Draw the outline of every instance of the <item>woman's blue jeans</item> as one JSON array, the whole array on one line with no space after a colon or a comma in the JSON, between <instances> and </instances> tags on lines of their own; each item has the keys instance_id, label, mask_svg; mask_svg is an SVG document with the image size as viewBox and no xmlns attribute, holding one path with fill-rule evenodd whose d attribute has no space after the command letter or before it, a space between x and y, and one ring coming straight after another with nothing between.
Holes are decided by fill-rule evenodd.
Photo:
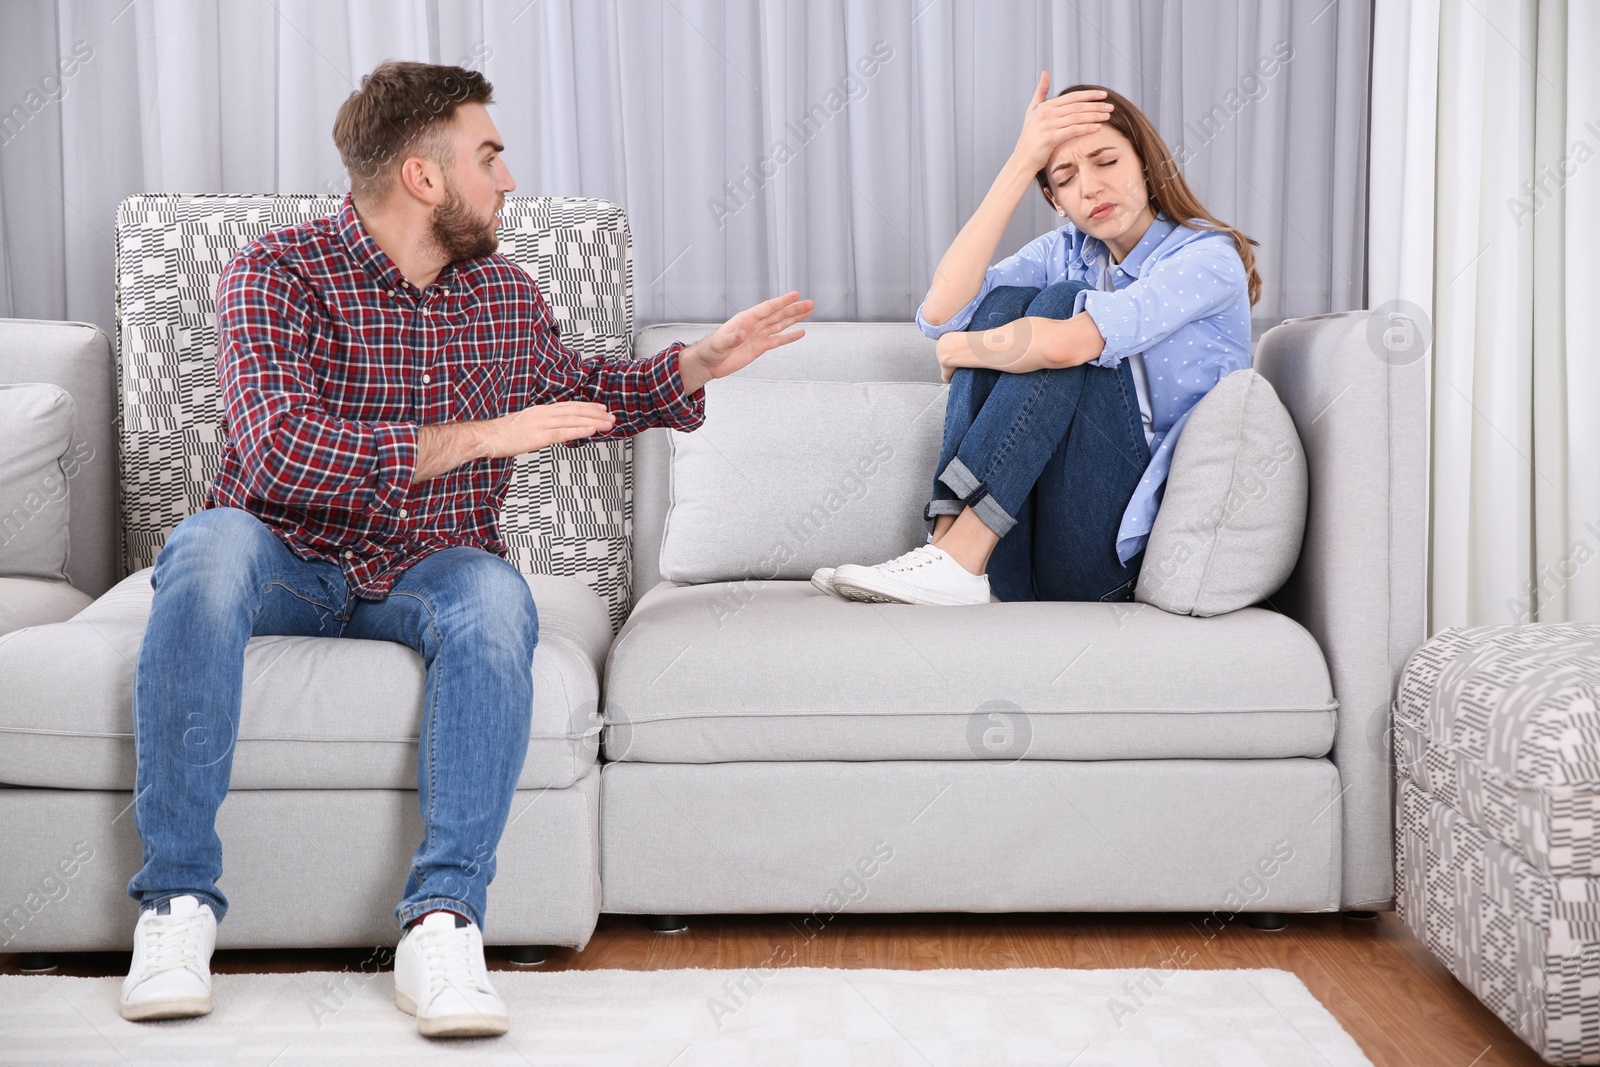
<instances>
[{"instance_id":1,"label":"woman's blue jeans","mask_svg":"<svg viewBox=\"0 0 1600 1067\"><path fill-rule=\"evenodd\" d=\"M1143 553L1122 564L1114 550L1123 513L1150 460L1130 364L1125 359L1114 369L1090 364L1020 373L962 367L953 374L948 397L943 442L927 517L960 514L968 505L1000 539L987 568L993 594L1003 601L1038 600L1111 601L1131 600ZM1092 287L1069 280L1045 288L997 287L987 294L967 327L970 332L989 330L1022 317L1070 318L1078 291Z\"/></svg>"},{"instance_id":2,"label":"woman's blue jeans","mask_svg":"<svg viewBox=\"0 0 1600 1067\"><path fill-rule=\"evenodd\" d=\"M527 751L532 707L532 661L539 625L528 585L513 565L487 551L459 546L434 553L409 568L383 601L357 600L337 565L299 559L262 522L244 510L218 508L184 519L160 552L151 580L156 592L136 668L133 709L137 763L134 807L144 864L127 889L146 908L187 893L209 904L221 919L228 903L216 884L224 867L214 818L229 788L234 743L238 735L246 643L256 635L339 637L399 642L420 652L427 670L417 772L423 831L396 914L402 925L433 909L452 909L483 925L487 886L496 872L495 854Z\"/></svg>"}]
</instances>

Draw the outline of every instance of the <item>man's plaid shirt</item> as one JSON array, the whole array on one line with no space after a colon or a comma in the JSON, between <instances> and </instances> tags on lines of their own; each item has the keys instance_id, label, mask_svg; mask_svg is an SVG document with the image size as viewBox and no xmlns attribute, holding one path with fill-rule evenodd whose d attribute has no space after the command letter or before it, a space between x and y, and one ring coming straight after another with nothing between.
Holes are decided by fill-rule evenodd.
<instances>
[{"instance_id":1,"label":"man's plaid shirt","mask_svg":"<svg viewBox=\"0 0 1600 1067\"><path fill-rule=\"evenodd\" d=\"M512 459L478 460L414 486L418 431L422 425L493 418L532 405L575 399L603 403L618 420L606 437L623 437L657 425L690 430L704 419L704 395L685 396L678 372L679 344L647 360L584 358L561 343L557 323L534 281L501 254L449 264L425 290L417 290L369 236L348 198L337 214L274 232L244 247L218 281L218 370L224 405L225 448L205 505L245 509L261 519L301 558L337 563L360 598L384 598L406 568L439 549L469 545L505 556L498 520L512 471Z\"/></svg>"}]
</instances>

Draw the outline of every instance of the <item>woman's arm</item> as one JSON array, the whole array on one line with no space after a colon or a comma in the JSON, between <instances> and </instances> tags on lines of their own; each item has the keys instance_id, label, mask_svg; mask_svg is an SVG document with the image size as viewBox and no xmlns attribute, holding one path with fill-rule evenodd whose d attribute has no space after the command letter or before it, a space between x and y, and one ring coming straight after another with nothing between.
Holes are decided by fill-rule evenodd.
<instances>
[{"instance_id":1,"label":"woman's arm","mask_svg":"<svg viewBox=\"0 0 1600 1067\"><path fill-rule=\"evenodd\" d=\"M943 325L979 293L988 267L996 253L1000 240L1027 188L1033 184L1037 168L1030 170L1013 156L1002 168L980 205L958 234L938 265L922 308L923 317L931 326Z\"/></svg>"},{"instance_id":2,"label":"woman's arm","mask_svg":"<svg viewBox=\"0 0 1600 1067\"><path fill-rule=\"evenodd\" d=\"M1085 310L1065 320L1027 316L989 331L947 334L939 338L936 351L945 380L959 367L989 368L1014 374L1097 361L1112 367L1128 354L1146 351L1188 323L1209 317L1247 298L1247 279L1233 243L1225 235L1210 233L1190 241L1179 250L1146 267L1140 277L1116 292L1090 291L1083 298Z\"/></svg>"},{"instance_id":3,"label":"woman's arm","mask_svg":"<svg viewBox=\"0 0 1600 1067\"><path fill-rule=\"evenodd\" d=\"M955 369L962 367L985 368L1011 373L1075 366L1095 360L1104 350L1105 342L1092 317L1085 311L1065 320L1037 317L1025 317L988 331L944 334L937 342L936 351L944 381L949 381Z\"/></svg>"},{"instance_id":4,"label":"woman's arm","mask_svg":"<svg viewBox=\"0 0 1600 1067\"><path fill-rule=\"evenodd\" d=\"M1104 91L1088 90L1048 99L1049 76L1047 72L1042 75L1026 114L1018 143L970 220L965 224L937 266L921 315L932 326L942 325L973 300L979 292L1003 234L1022 199L1058 145L1066 139L1096 130L1112 105L1103 102Z\"/></svg>"}]
</instances>

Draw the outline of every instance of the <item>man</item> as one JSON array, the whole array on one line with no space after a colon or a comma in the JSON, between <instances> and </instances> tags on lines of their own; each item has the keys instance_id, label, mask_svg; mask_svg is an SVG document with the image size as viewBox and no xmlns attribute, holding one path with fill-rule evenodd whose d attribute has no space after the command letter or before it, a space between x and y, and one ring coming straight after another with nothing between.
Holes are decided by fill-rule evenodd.
<instances>
[{"instance_id":1,"label":"man","mask_svg":"<svg viewBox=\"0 0 1600 1067\"><path fill-rule=\"evenodd\" d=\"M353 185L338 214L267 235L243 248L218 283L219 377L226 408L227 444L204 511L182 522L156 559L153 602L135 678L136 814L145 863L127 887L142 906L120 1009L128 1019L172 1018L211 1011L209 960L227 901L215 884L223 868L214 818L228 787L247 641L265 634L381 639L404 643L420 652L428 672L417 778L424 833L395 915L406 929L395 955L396 1002L430 1036L499 1034L509 1027L505 1007L487 978L480 930L494 859L528 743L537 616L526 582L505 559L497 524L515 456L562 442L632 434L657 424L690 431L704 421L703 385L798 337L813 304L791 293L748 309L693 346L675 345L647 361L584 359L561 344L553 316L532 279L496 251L497 212L514 187L490 113L491 86L475 71L413 63L383 63L340 108L333 132Z\"/></svg>"}]
</instances>

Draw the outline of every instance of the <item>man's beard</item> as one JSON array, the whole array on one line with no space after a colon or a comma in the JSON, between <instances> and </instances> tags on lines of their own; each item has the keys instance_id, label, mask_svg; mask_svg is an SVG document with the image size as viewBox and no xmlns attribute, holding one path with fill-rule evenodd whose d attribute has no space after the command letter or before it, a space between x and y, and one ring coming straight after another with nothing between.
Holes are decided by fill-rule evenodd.
<instances>
[{"instance_id":1,"label":"man's beard","mask_svg":"<svg viewBox=\"0 0 1600 1067\"><path fill-rule=\"evenodd\" d=\"M494 252L498 245L498 219L492 215L486 220L477 216L453 184L445 180L446 200L435 208L430 223L431 237L443 253L448 263L486 256Z\"/></svg>"}]
</instances>

